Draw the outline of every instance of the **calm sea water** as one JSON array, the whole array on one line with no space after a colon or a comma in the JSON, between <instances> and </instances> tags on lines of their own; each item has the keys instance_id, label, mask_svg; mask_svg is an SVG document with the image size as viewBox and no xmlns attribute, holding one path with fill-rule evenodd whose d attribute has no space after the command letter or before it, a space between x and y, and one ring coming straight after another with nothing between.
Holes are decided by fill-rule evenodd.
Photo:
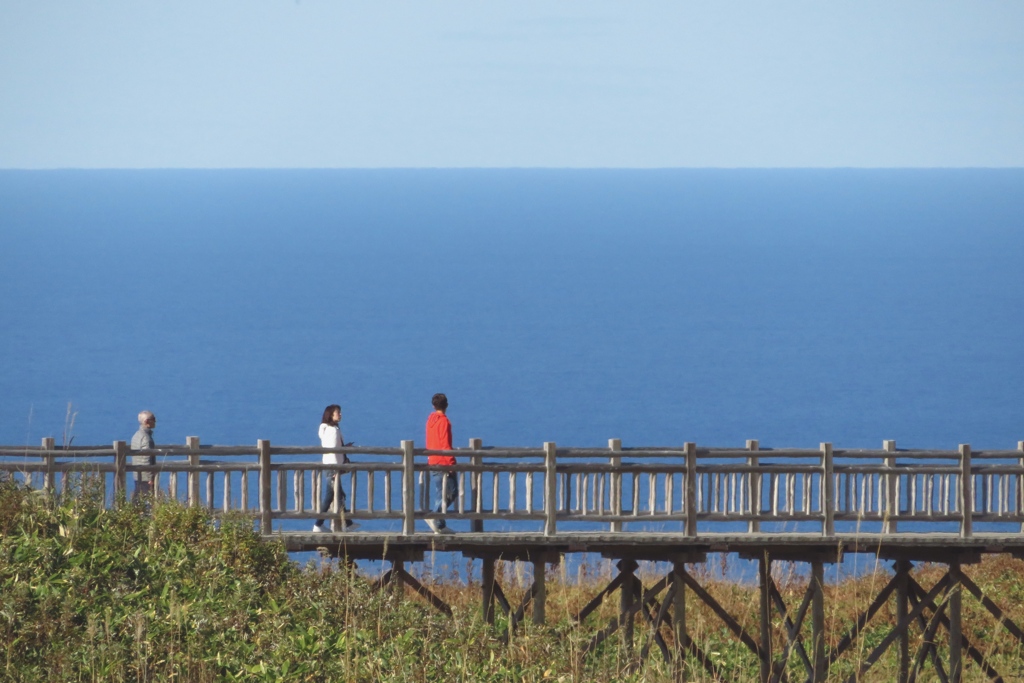
<instances>
[{"instance_id":1,"label":"calm sea water","mask_svg":"<svg viewBox=\"0 0 1024 683\"><path fill-rule=\"evenodd\" d=\"M345 437L362 444L397 445L402 438L421 440L431 394L446 391L458 446L473 436L500 445L603 445L612 436L628 445L739 445L753 437L766 446L879 447L883 438L918 447L1014 447L1024 434L1024 172L1020 170L697 170L691 171L387 170L379 171L0 171L0 444L37 444L41 436L71 434L78 445L130 438L140 408L158 413L158 442L175 444L196 433L206 442L315 444L320 413L329 402L343 404ZM68 404L76 418L66 431Z\"/></svg>"}]
</instances>

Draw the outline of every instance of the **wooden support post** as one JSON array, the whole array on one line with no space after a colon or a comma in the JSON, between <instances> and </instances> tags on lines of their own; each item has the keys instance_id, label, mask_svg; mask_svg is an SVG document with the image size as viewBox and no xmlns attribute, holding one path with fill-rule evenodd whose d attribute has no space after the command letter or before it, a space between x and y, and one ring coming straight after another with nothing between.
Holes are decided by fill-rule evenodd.
<instances>
[{"instance_id":1,"label":"wooden support post","mask_svg":"<svg viewBox=\"0 0 1024 683\"><path fill-rule=\"evenodd\" d=\"M830 537L835 535L834 515L835 509L835 487L832 443L822 442L820 446L822 457L822 490L818 493L821 497L821 506L824 514L823 535Z\"/></svg>"},{"instance_id":2,"label":"wooden support post","mask_svg":"<svg viewBox=\"0 0 1024 683\"><path fill-rule=\"evenodd\" d=\"M815 559L811 561L812 619L812 657L813 664L812 683L825 683L827 676L827 664L825 642L824 586L824 567L821 559Z\"/></svg>"},{"instance_id":3,"label":"wooden support post","mask_svg":"<svg viewBox=\"0 0 1024 683\"><path fill-rule=\"evenodd\" d=\"M493 625L494 621L495 585L495 560L491 557L482 557L482 615L485 623Z\"/></svg>"},{"instance_id":4,"label":"wooden support post","mask_svg":"<svg viewBox=\"0 0 1024 683\"><path fill-rule=\"evenodd\" d=\"M49 494L53 494L55 490L55 474L54 469L55 461L55 457L52 452L55 450L55 439L52 437L43 437L41 446L44 453L42 457L44 463L46 467L44 474L44 490Z\"/></svg>"},{"instance_id":5,"label":"wooden support post","mask_svg":"<svg viewBox=\"0 0 1024 683\"><path fill-rule=\"evenodd\" d=\"M126 498L126 477L127 455L127 443L124 441L113 441L114 459L114 493L115 503L119 503L122 499Z\"/></svg>"},{"instance_id":6,"label":"wooden support post","mask_svg":"<svg viewBox=\"0 0 1024 683\"><path fill-rule=\"evenodd\" d=\"M273 530L272 525L273 512L272 508L271 467L270 440L262 440L257 441L257 446L260 468L259 482L260 490L260 533L266 535L271 534ZM196 500L198 500L198 476L195 485ZM192 488L190 483L190 497Z\"/></svg>"},{"instance_id":7,"label":"wooden support post","mask_svg":"<svg viewBox=\"0 0 1024 683\"><path fill-rule=\"evenodd\" d=\"M888 471L886 475L886 490L885 513L882 533L893 534L897 532L897 518L899 513L900 505L897 495L898 474L896 470L896 459L895 455L885 457L885 467ZM888 453L896 453L896 440L883 440L883 450Z\"/></svg>"},{"instance_id":8,"label":"wooden support post","mask_svg":"<svg viewBox=\"0 0 1024 683\"><path fill-rule=\"evenodd\" d=\"M896 567L897 573L901 575L896 590L896 606L897 628L901 630L898 647L898 674L897 683L909 683L910 678L909 621L909 574L911 563L905 560L899 560Z\"/></svg>"},{"instance_id":9,"label":"wooden support post","mask_svg":"<svg viewBox=\"0 0 1024 683\"><path fill-rule=\"evenodd\" d=\"M473 472L470 477L471 483L471 487L470 496L471 502L469 506L472 512L478 514L482 512L482 473L478 472ZM483 519L473 519L470 523L470 532L480 533L484 531ZM480 451L482 448L482 439L478 438L469 438L469 449L473 451ZM482 465L482 456L478 453L474 453L470 458L472 466L478 466Z\"/></svg>"},{"instance_id":10,"label":"wooden support post","mask_svg":"<svg viewBox=\"0 0 1024 683\"><path fill-rule=\"evenodd\" d=\"M758 558L759 580L760 645L761 649L760 672L759 683L770 683L772 670L772 647L770 609L771 560L767 553Z\"/></svg>"},{"instance_id":11,"label":"wooden support post","mask_svg":"<svg viewBox=\"0 0 1024 683\"><path fill-rule=\"evenodd\" d=\"M685 657L687 652L685 589L686 583L684 577L686 570L683 562L675 562L673 568L672 583L675 589L673 596L673 619L672 623L674 636L673 663L674 683L685 683L686 679Z\"/></svg>"},{"instance_id":12,"label":"wooden support post","mask_svg":"<svg viewBox=\"0 0 1024 683\"><path fill-rule=\"evenodd\" d=\"M403 504L403 535L413 535L415 531L415 484L414 461L414 440L401 440L401 446L403 453L403 475L402 482Z\"/></svg>"},{"instance_id":13,"label":"wooden support post","mask_svg":"<svg viewBox=\"0 0 1024 683\"><path fill-rule=\"evenodd\" d=\"M619 587L620 601L620 618L624 618L621 630L622 644L627 653L632 653L633 646L634 626L635 619L633 613L634 593L636 589L633 584L636 580L634 573L638 565L634 560L626 559L618 561L617 566L623 579Z\"/></svg>"},{"instance_id":14,"label":"wooden support post","mask_svg":"<svg viewBox=\"0 0 1024 683\"><path fill-rule=\"evenodd\" d=\"M973 536L972 525L972 518L974 503L971 456L971 449L969 444L960 444L959 449L961 460L961 467L959 493L959 499L962 515L960 534L961 538L969 538Z\"/></svg>"},{"instance_id":15,"label":"wooden support post","mask_svg":"<svg viewBox=\"0 0 1024 683\"><path fill-rule=\"evenodd\" d=\"M751 472L748 476L748 494L751 515L759 515L761 510L761 476L759 472ZM748 523L748 533L756 533L760 532L760 520L756 519L751 519ZM759 440L747 440L746 443L747 450L755 452L759 450ZM749 467L755 468L759 467L759 458L756 454L747 457Z\"/></svg>"},{"instance_id":16,"label":"wooden support post","mask_svg":"<svg viewBox=\"0 0 1024 683\"><path fill-rule=\"evenodd\" d=\"M199 490L200 492L199 471L189 471L187 479L188 485L188 506L193 507L200 504ZM199 452L200 444L200 438L197 436L188 436L186 439L186 445L191 452L188 457L190 467L197 467L200 463L200 456Z\"/></svg>"},{"instance_id":17,"label":"wooden support post","mask_svg":"<svg viewBox=\"0 0 1024 683\"><path fill-rule=\"evenodd\" d=\"M546 617L546 578L545 574L546 562L542 559L533 561L534 588L532 617L534 624L540 625L545 623Z\"/></svg>"},{"instance_id":18,"label":"wooden support post","mask_svg":"<svg viewBox=\"0 0 1024 683\"><path fill-rule=\"evenodd\" d=\"M1024 475L1017 475L1017 513L1019 514L1024 513ZM1024 441L1018 441L1018 451L1022 454L1019 458L1018 463L1021 468L1024 468ZM1024 522L1023 520L1020 526L1020 530L1024 533Z\"/></svg>"},{"instance_id":19,"label":"wooden support post","mask_svg":"<svg viewBox=\"0 0 1024 683\"><path fill-rule=\"evenodd\" d=\"M556 444L552 442L544 442L545 462L545 494L544 501L545 519L544 536L552 536L556 534L557 510L557 477Z\"/></svg>"},{"instance_id":20,"label":"wooden support post","mask_svg":"<svg viewBox=\"0 0 1024 683\"><path fill-rule=\"evenodd\" d=\"M949 683L962 683L962 656L963 646L962 623L962 592L961 569L959 561L954 561L949 564L950 581L948 609L949 617Z\"/></svg>"},{"instance_id":21,"label":"wooden support post","mask_svg":"<svg viewBox=\"0 0 1024 683\"><path fill-rule=\"evenodd\" d=\"M609 458L610 465L615 468L611 475L611 500L612 514L617 515L622 515L622 489L621 456L614 455ZM609 449L616 453L621 451L621 439L613 438L608 441ZM610 524L610 532L622 532L622 521L613 521Z\"/></svg>"},{"instance_id":22,"label":"wooden support post","mask_svg":"<svg viewBox=\"0 0 1024 683\"><path fill-rule=\"evenodd\" d=\"M697 463L696 444L692 442L684 443L687 470L685 486L686 496L686 506L685 535L692 538L697 536Z\"/></svg>"}]
</instances>

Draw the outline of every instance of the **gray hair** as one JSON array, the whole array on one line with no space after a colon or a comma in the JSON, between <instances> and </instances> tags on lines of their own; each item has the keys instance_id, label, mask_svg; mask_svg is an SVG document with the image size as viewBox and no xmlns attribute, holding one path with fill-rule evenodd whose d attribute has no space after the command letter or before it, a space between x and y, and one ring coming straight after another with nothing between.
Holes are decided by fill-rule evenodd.
<instances>
[{"instance_id":1,"label":"gray hair","mask_svg":"<svg viewBox=\"0 0 1024 683\"><path fill-rule=\"evenodd\" d=\"M140 425L145 425L149 419L154 417L154 415L151 411L143 410L138 415L138 420Z\"/></svg>"}]
</instances>

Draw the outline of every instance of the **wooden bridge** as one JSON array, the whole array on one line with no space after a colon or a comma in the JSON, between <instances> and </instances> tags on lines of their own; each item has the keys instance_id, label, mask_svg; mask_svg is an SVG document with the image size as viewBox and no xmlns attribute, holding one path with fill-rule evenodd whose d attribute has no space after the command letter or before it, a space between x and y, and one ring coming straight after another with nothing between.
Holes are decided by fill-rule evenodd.
<instances>
[{"instance_id":1,"label":"wooden bridge","mask_svg":"<svg viewBox=\"0 0 1024 683\"><path fill-rule=\"evenodd\" d=\"M707 605L748 649L763 682L791 680L789 658L798 658L809 682L825 681L830 668L852 649L868 622L892 599L897 624L861 661L849 680L859 680L890 646L898 649L900 683L914 680L928 662L942 681L960 681L969 661L991 680L1004 679L964 633L962 603L965 590L1024 646L1024 632L961 569L987 554L1007 553L1024 559L1024 441L1014 450L906 450L887 440L881 450L837 449L825 442L817 449L761 449L755 440L741 448L623 448L616 438L606 448L485 448L478 438L456 452L455 468L428 466L426 456L436 454L403 440L398 448L274 446L262 439L253 447L208 446L189 436L185 446L164 446L135 454L120 440L107 447L56 448L51 438L38 447L0 447L0 472L48 491L61 491L77 476L100 478L107 506L132 498L135 472L153 471L161 495L220 514L250 514L264 537L282 542L289 551L312 551L391 563L377 583L404 582L443 613L451 609L405 569L432 551L449 551L482 560L482 612L492 624L498 607L508 615L509 636L529 613L534 623L545 623L545 567L572 553L597 553L616 562L618 573L574 618L580 624L612 594L619 592L619 616L593 635L588 652L617 631L626 647L633 648L635 624L646 624L641 659L655 646L683 678L688 657L720 679L714 661L687 635L686 592ZM824 567L849 553L868 553L893 562L894 574L845 636L829 648L825 644ZM758 564L760 629L750 633L707 592L686 566L705 561L707 553L735 553ZM772 578L772 562L779 560L808 563L811 581L797 609L787 606ZM533 584L520 605L510 604L494 575L496 560L533 562ZM459 482L457 500L443 515L430 510L425 476L446 471ZM914 562L944 563L948 570L933 586L922 586L909 574ZM307 530L321 516L362 522L354 533L313 533ZM349 508L320 513L318 505L328 484L346 491ZM654 585L643 586L635 570L644 559L672 567ZM443 516L456 534L431 534L426 521ZM348 455L350 463L324 466L319 458L325 451ZM948 636L948 659L941 659L935 643L941 626ZM156 465L133 465L131 455L155 455ZM922 634L917 652L910 651L912 629ZM784 632L783 642L773 642L773 630Z\"/></svg>"}]
</instances>

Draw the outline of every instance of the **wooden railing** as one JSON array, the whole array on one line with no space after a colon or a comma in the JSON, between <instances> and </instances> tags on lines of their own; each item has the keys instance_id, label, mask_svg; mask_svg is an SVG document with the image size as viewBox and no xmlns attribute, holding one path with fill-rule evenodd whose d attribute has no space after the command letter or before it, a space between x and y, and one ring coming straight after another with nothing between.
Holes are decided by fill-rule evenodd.
<instances>
[{"instance_id":1,"label":"wooden railing","mask_svg":"<svg viewBox=\"0 0 1024 683\"><path fill-rule=\"evenodd\" d=\"M436 452L415 448L412 441L402 441L399 448L350 447L334 449L274 446L262 439L253 447L203 446L197 437L188 437L185 446L161 446L153 450L132 453L121 440L108 447L56 448L52 439L44 439L41 447L0 447L0 473L48 491L63 491L77 476L96 482L106 505L132 497L135 472L153 471L161 494L190 505L202 505L218 513L233 512L254 516L263 531L273 531L275 521L346 517L356 520L393 520L393 533L414 534L417 519L469 520L471 531L508 531L510 522L536 522L535 530L551 536L561 531L624 531L624 524L658 523L660 531L686 534L803 531L827 536L847 532L891 534L922 529L921 522L969 538L978 523L1012 523L1015 531L1024 531L1024 441L1014 450L973 451L967 444L955 451L899 450L888 440L880 450L836 449L826 442L818 449L760 449L757 441L748 441L745 449L704 448L688 442L681 448L622 448L618 439L609 440L609 449L559 448L548 442L540 448L484 448L478 438L453 453L458 459L454 469L427 465L426 456ZM458 497L450 509L440 514L430 511L426 476L450 471L459 480ZM332 481L347 494L348 512L335 505L322 516L318 506L332 471L341 474ZM326 452L348 455L351 463L324 466L319 457ZM132 464L132 455L156 456L155 466Z\"/></svg>"}]
</instances>

